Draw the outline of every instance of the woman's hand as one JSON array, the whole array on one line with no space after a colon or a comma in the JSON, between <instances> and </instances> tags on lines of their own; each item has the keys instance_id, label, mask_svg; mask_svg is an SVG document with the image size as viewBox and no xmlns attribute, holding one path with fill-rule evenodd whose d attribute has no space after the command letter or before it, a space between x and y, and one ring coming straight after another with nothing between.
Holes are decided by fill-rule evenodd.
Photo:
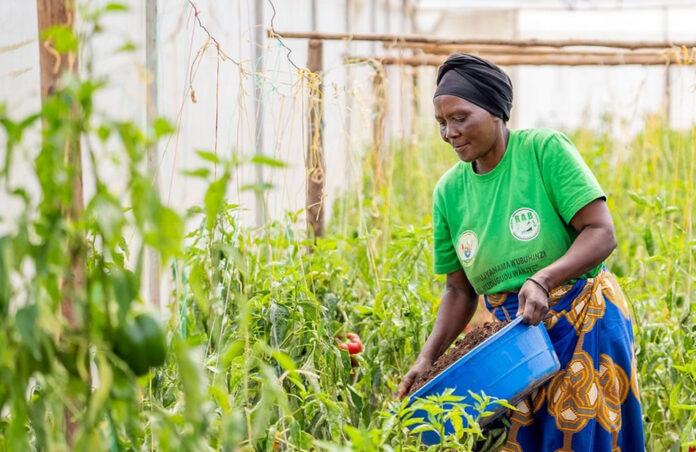
<instances>
[{"instance_id":1,"label":"woman's hand","mask_svg":"<svg viewBox=\"0 0 696 452\"><path fill-rule=\"evenodd\" d=\"M413 384L418 378L421 375L426 371L431 364L424 359L418 359L415 363L403 378L397 392L397 399L400 400L406 395Z\"/></svg>"},{"instance_id":2,"label":"woman's hand","mask_svg":"<svg viewBox=\"0 0 696 452\"><path fill-rule=\"evenodd\" d=\"M528 279L518 292L518 305L517 316L523 315L523 322L532 325L538 325L549 311L548 299L547 292L537 283Z\"/></svg>"},{"instance_id":3,"label":"woman's hand","mask_svg":"<svg viewBox=\"0 0 696 452\"><path fill-rule=\"evenodd\" d=\"M472 317L478 305L478 297L462 269L447 274L445 291L441 300L433 330L426 341L415 363L403 379L397 393L399 399L403 398L417 378L442 354L463 330Z\"/></svg>"}]
</instances>

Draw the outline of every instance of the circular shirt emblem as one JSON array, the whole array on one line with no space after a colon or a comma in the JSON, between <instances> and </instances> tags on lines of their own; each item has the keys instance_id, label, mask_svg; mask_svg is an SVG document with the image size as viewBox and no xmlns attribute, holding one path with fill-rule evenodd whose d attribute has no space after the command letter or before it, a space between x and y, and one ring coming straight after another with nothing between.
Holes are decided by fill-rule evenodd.
<instances>
[{"instance_id":1,"label":"circular shirt emblem","mask_svg":"<svg viewBox=\"0 0 696 452\"><path fill-rule=\"evenodd\" d=\"M536 238L539 233L540 227L539 215L533 209L527 208L520 208L515 211L510 218L509 225L511 234L517 239L521 241L528 241Z\"/></svg>"},{"instance_id":2,"label":"circular shirt emblem","mask_svg":"<svg viewBox=\"0 0 696 452\"><path fill-rule=\"evenodd\" d=\"M457 252L463 266L467 267L473 264L473 262L478 246L478 240L476 234L472 231L468 230L459 235L457 243Z\"/></svg>"}]
</instances>

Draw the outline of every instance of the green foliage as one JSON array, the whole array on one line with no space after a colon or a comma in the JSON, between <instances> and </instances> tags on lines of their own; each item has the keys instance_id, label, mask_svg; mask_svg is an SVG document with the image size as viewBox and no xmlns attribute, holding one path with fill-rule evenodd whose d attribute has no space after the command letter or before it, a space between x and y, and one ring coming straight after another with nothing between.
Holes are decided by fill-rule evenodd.
<instances>
[{"instance_id":1,"label":"green foliage","mask_svg":"<svg viewBox=\"0 0 696 452\"><path fill-rule=\"evenodd\" d=\"M645 423L647 450L675 450L696 443L696 412L692 407L696 386L696 378L691 370L696 359L696 320L694 316L696 297L694 284L696 249L694 218L696 169L696 129L679 132L667 129L658 117L647 117L644 130L626 145L616 144L606 136L584 131L576 132L573 137L607 193L609 206L614 218L619 245L607 264L618 275L632 310L639 380Z\"/></svg>"}]
</instances>

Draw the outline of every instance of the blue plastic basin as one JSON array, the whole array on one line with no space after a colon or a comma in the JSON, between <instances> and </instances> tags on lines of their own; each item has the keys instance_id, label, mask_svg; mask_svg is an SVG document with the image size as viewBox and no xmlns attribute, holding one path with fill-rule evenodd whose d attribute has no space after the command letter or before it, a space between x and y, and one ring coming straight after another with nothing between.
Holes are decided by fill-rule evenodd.
<instances>
[{"instance_id":1,"label":"blue plastic basin","mask_svg":"<svg viewBox=\"0 0 696 452\"><path fill-rule=\"evenodd\" d=\"M447 368L409 397L409 404L419 398L440 394L452 387L454 395L465 397L464 403L472 406L465 408L468 414L476 417L475 402L468 392L480 393L506 400L513 405L550 378L560 369L560 364L544 325L532 326L522 323L522 318L518 317ZM421 433L422 442L430 445L440 443L440 437L436 432L429 431ZM497 405L486 409L496 413L479 421L482 426L506 412L504 407ZM411 417L415 418L428 419L424 410L416 410ZM454 428L448 421L445 425L445 434L454 433ZM421 424L414 424L408 427L412 429Z\"/></svg>"}]
</instances>

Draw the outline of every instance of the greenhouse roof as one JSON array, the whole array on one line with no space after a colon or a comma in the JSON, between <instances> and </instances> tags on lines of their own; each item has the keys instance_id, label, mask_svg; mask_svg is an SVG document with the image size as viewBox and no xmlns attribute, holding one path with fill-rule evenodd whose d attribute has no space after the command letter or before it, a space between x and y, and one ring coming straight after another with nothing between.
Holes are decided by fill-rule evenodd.
<instances>
[{"instance_id":1,"label":"greenhouse roof","mask_svg":"<svg viewBox=\"0 0 696 452\"><path fill-rule=\"evenodd\" d=\"M586 10L599 9L603 10L612 9L659 8L666 7L696 7L696 3L692 0L419 0L418 9L425 10L461 9L571 9Z\"/></svg>"}]
</instances>

